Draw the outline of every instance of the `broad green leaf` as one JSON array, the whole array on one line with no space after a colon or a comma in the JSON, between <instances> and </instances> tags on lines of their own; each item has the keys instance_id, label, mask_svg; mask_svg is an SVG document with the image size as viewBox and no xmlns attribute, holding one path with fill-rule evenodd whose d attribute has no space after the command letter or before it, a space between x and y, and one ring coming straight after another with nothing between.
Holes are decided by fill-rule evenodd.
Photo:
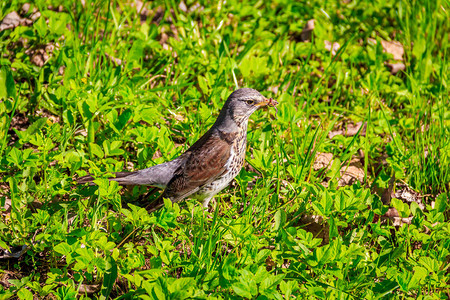
<instances>
[{"instance_id":1,"label":"broad green leaf","mask_svg":"<svg viewBox=\"0 0 450 300\"><path fill-rule=\"evenodd\" d=\"M22 169L22 155L21 151L16 148L12 148L9 153L7 159L10 162L14 164L21 169Z\"/></svg>"},{"instance_id":2,"label":"broad green leaf","mask_svg":"<svg viewBox=\"0 0 450 300\"><path fill-rule=\"evenodd\" d=\"M65 242L63 242L57 245L53 248L55 252L59 253L63 255L67 255L71 253L72 251L71 247Z\"/></svg>"},{"instance_id":3,"label":"broad green leaf","mask_svg":"<svg viewBox=\"0 0 450 300\"><path fill-rule=\"evenodd\" d=\"M437 211L438 212L444 213L446 209L448 206L448 201L449 201L447 196L446 193L441 193L437 198L436 196L435 204L435 208Z\"/></svg>"},{"instance_id":4,"label":"broad green leaf","mask_svg":"<svg viewBox=\"0 0 450 300\"><path fill-rule=\"evenodd\" d=\"M2 66L0 69L0 100L6 100L7 98L11 98L16 99L16 94L15 83L10 69L6 66Z\"/></svg>"},{"instance_id":5,"label":"broad green leaf","mask_svg":"<svg viewBox=\"0 0 450 300\"><path fill-rule=\"evenodd\" d=\"M39 36L39 37L44 38L47 33L47 25L44 17L40 17L36 22L34 22L33 26L36 30Z\"/></svg>"},{"instance_id":6,"label":"broad green leaf","mask_svg":"<svg viewBox=\"0 0 450 300\"><path fill-rule=\"evenodd\" d=\"M105 156L104 152L103 152L101 147L98 145L94 143L90 143L89 146L90 146L90 150L92 153L93 154L99 158L104 158Z\"/></svg>"},{"instance_id":7,"label":"broad green leaf","mask_svg":"<svg viewBox=\"0 0 450 300\"><path fill-rule=\"evenodd\" d=\"M107 256L106 260L105 258L106 265L103 282L101 290L101 294L100 299L108 299L118 275L117 265L115 260L111 256Z\"/></svg>"},{"instance_id":8,"label":"broad green leaf","mask_svg":"<svg viewBox=\"0 0 450 300\"><path fill-rule=\"evenodd\" d=\"M33 300L33 296L32 292L25 288L21 288L17 293L17 296L22 300Z\"/></svg>"},{"instance_id":9,"label":"broad green leaf","mask_svg":"<svg viewBox=\"0 0 450 300\"><path fill-rule=\"evenodd\" d=\"M241 297L248 298L252 298L252 294L249 290L249 286L245 285L244 284L240 282L237 282L232 285L232 288L237 295Z\"/></svg>"}]
</instances>

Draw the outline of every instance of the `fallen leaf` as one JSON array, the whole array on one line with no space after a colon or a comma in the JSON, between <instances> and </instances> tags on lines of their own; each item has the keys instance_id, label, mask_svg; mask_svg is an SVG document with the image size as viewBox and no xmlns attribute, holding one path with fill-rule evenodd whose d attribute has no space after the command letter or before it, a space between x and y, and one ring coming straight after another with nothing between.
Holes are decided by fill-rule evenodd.
<instances>
[{"instance_id":1,"label":"fallen leaf","mask_svg":"<svg viewBox=\"0 0 450 300\"><path fill-rule=\"evenodd\" d=\"M401 71L405 70L406 68L405 64L401 63L387 63L386 66L388 66L390 68L392 76L393 75L394 75Z\"/></svg>"},{"instance_id":2,"label":"fallen leaf","mask_svg":"<svg viewBox=\"0 0 450 300\"><path fill-rule=\"evenodd\" d=\"M186 12L184 13L188 12L188 9L184 1L180 1L179 4L179 9L184 12Z\"/></svg>"},{"instance_id":3,"label":"fallen leaf","mask_svg":"<svg viewBox=\"0 0 450 300\"><path fill-rule=\"evenodd\" d=\"M382 219L390 219L392 222L393 226L397 226L395 227L401 226L404 224L411 224L411 222L413 218L413 216L412 216L405 218L401 218L397 210L396 209L391 207L388 210L383 217L385 217Z\"/></svg>"},{"instance_id":4,"label":"fallen leaf","mask_svg":"<svg viewBox=\"0 0 450 300\"><path fill-rule=\"evenodd\" d=\"M396 41L389 41L381 40L382 47L385 52L393 55L393 59L396 60L403 60L404 50L402 44ZM377 41L377 40L370 38L369 37L368 41L376 45Z\"/></svg>"},{"instance_id":5,"label":"fallen leaf","mask_svg":"<svg viewBox=\"0 0 450 300\"><path fill-rule=\"evenodd\" d=\"M333 154L331 153L321 153L319 151L316 155L316 157L313 165L313 169L316 171L323 168L328 167L332 164L333 156Z\"/></svg>"},{"instance_id":6,"label":"fallen leaf","mask_svg":"<svg viewBox=\"0 0 450 300\"><path fill-rule=\"evenodd\" d=\"M48 58L48 56L45 52L43 53L37 52L35 53L34 53L30 60L33 64L39 67L42 67L45 63Z\"/></svg>"},{"instance_id":7,"label":"fallen leaf","mask_svg":"<svg viewBox=\"0 0 450 300\"><path fill-rule=\"evenodd\" d=\"M21 18L17 12L15 11L14 11L5 16L5 17L0 25L0 31L4 31L5 30L14 28L20 25L31 25L32 21L25 18Z\"/></svg>"},{"instance_id":8,"label":"fallen leaf","mask_svg":"<svg viewBox=\"0 0 450 300\"><path fill-rule=\"evenodd\" d=\"M346 130L341 129L341 130L330 131L327 136L331 139L337 135L352 136L356 135L362 126L365 126L361 129L360 134L360 136L365 136L366 132L367 123L365 121L364 125L363 122L357 122L356 124L348 123L347 126Z\"/></svg>"},{"instance_id":9,"label":"fallen leaf","mask_svg":"<svg viewBox=\"0 0 450 300\"><path fill-rule=\"evenodd\" d=\"M330 41L326 40L324 42L326 50L331 51L331 52L333 56L336 55L336 54L340 47L340 44L336 42L332 43Z\"/></svg>"},{"instance_id":10,"label":"fallen leaf","mask_svg":"<svg viewBox=\"0 0 450 300\"><path fill-rule=\"evenodd\" d=\"M338 186L343 186L350 185L358 181L361 183L364 181L365 174L363 169L360 163L358 162L359 166L357 165L351 165L347 167L342 167L340 171L341 177L338 182Z\"/></svg>"},{"instance_id":11,"label":"fallen leaf","mask_svg":"<svg viewBox=\"0 0 450 300\"><path fill-rule=\"evenodd\" d=\"M94 284L90 285L86 284L81 284L78 290L79 294L92 294L97 293L100 291L101 285L99 284Z\"/></svg>"},{"instance_id":12,"label":"fallen leaf","mask_svg":"<svg viewBox=\"0 0 450 300\"><path fill-rule=\"evenodd\" d=\"M131 4L132 8L134 6L136 9L136 11L139 15L140 13L141 21L145 21L149 15L150 13L150 11L145 7L144 2L136 0L135 1L135 2Z\"/></svg>"},{"instance_id":13,"label":"fallen leaf","mask_svg":"<svg viewBox=\"0 0 450 300\"><path fill-rule=\"evenodd\" d=\"M353 136L355 135L360 131L360 136L365 136L366 132L367 123L365 121L364 125L361 121L354 124L351 123L347 125L347 131L345 132L345 136ZM364 126L362 129L361 128L363 126ZM361 131L359 130L361 129Z\"/></svg>"}]
</instances>

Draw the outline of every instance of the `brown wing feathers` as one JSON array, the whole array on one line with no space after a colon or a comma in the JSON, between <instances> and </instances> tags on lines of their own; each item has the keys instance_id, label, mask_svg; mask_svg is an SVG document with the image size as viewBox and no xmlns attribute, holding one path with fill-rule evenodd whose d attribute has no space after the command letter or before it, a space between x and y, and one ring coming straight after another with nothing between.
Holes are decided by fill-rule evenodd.
<instances>
[{"instance_id":1,"label":"brown wing feathers","mask_svg":"<svg viewBox=\"0 0 450 300\"><path fill-rule=\"evenodd\" d=\"M216 136L209 136L209 138L202 141L204 143L202 144L193 145L185 154L190 156L186 159L186 163L177 170L168 185L162 196L163 197L171 198L174 202L186 197L194 193L202 186L213 181L222 175L226 170L226 164L230 156L231 146L230 144Z\"/></svg>"}]
</instances>

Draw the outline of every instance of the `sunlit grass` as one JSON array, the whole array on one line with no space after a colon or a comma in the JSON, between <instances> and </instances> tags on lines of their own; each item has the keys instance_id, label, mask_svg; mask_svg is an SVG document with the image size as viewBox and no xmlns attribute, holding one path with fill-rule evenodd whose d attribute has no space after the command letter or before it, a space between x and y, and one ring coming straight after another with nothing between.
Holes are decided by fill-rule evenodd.
<instances>
[{"instance_id":1,"label":"sunlit grass","mask_svg":"<svg viewBox=\"0 0 450 300\"><path fill-rule=\"evenodd\" d=\"M24 2L0 3L0 20L13 10L32 21L0 32L0 92L1 194L0 247L13 250L26 244L27 252L17 259L0 260L4 275L0 289L1 297L38 298L108 297L199 298L351 298L359 299L400 298L441 299L448 295L449 184L450 180L450 105L448 95L449 4L444 1L378 2L261 2L177 3L172 1L140 3L38 1L22 12ZM249 124L246 165L233 184L215 197L208 212L192 199L167 206L150 215L136 199L147 191L140 186L126 190L105 179L112 172L141 169L173 159L189 147L212 125L228 95L238 87L252 87L279 101L278 110L261 110L253 115ZM391 206L408 221L401 228L383 219ZM89 173L99 178L97 186L77 186L72 179ZM306 42L302 31L308 20L315 19L312 34ZM402 192L417 195L413 202L389 198ZM356 172L354 181L345 180L346 172ZM317 160L320 156L333 158L321 166ZM404 69L394 73L392 64L403 64ZM366 125L350 133L358 122ZM42 14L34 20L33 10Z\"/></svg>"}]
</instances>

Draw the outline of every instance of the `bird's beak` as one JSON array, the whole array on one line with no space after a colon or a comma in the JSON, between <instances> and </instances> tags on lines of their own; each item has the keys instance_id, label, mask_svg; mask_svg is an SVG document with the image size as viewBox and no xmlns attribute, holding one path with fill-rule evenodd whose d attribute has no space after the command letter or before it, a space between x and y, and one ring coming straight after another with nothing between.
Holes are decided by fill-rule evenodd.
<instances>
[{"instance_id":1,"label":"bird's beak","mask_svg":"<svg viewBox=\"0 0 450 300\"><path fill-rule=\"evenodd\" d=\"M255 105L259 108L261 107L270 106L275 107L278 103L277 101L271 98L267 99L266 97L265 100L258 103Z\"/></svg>"}]
</instances>

